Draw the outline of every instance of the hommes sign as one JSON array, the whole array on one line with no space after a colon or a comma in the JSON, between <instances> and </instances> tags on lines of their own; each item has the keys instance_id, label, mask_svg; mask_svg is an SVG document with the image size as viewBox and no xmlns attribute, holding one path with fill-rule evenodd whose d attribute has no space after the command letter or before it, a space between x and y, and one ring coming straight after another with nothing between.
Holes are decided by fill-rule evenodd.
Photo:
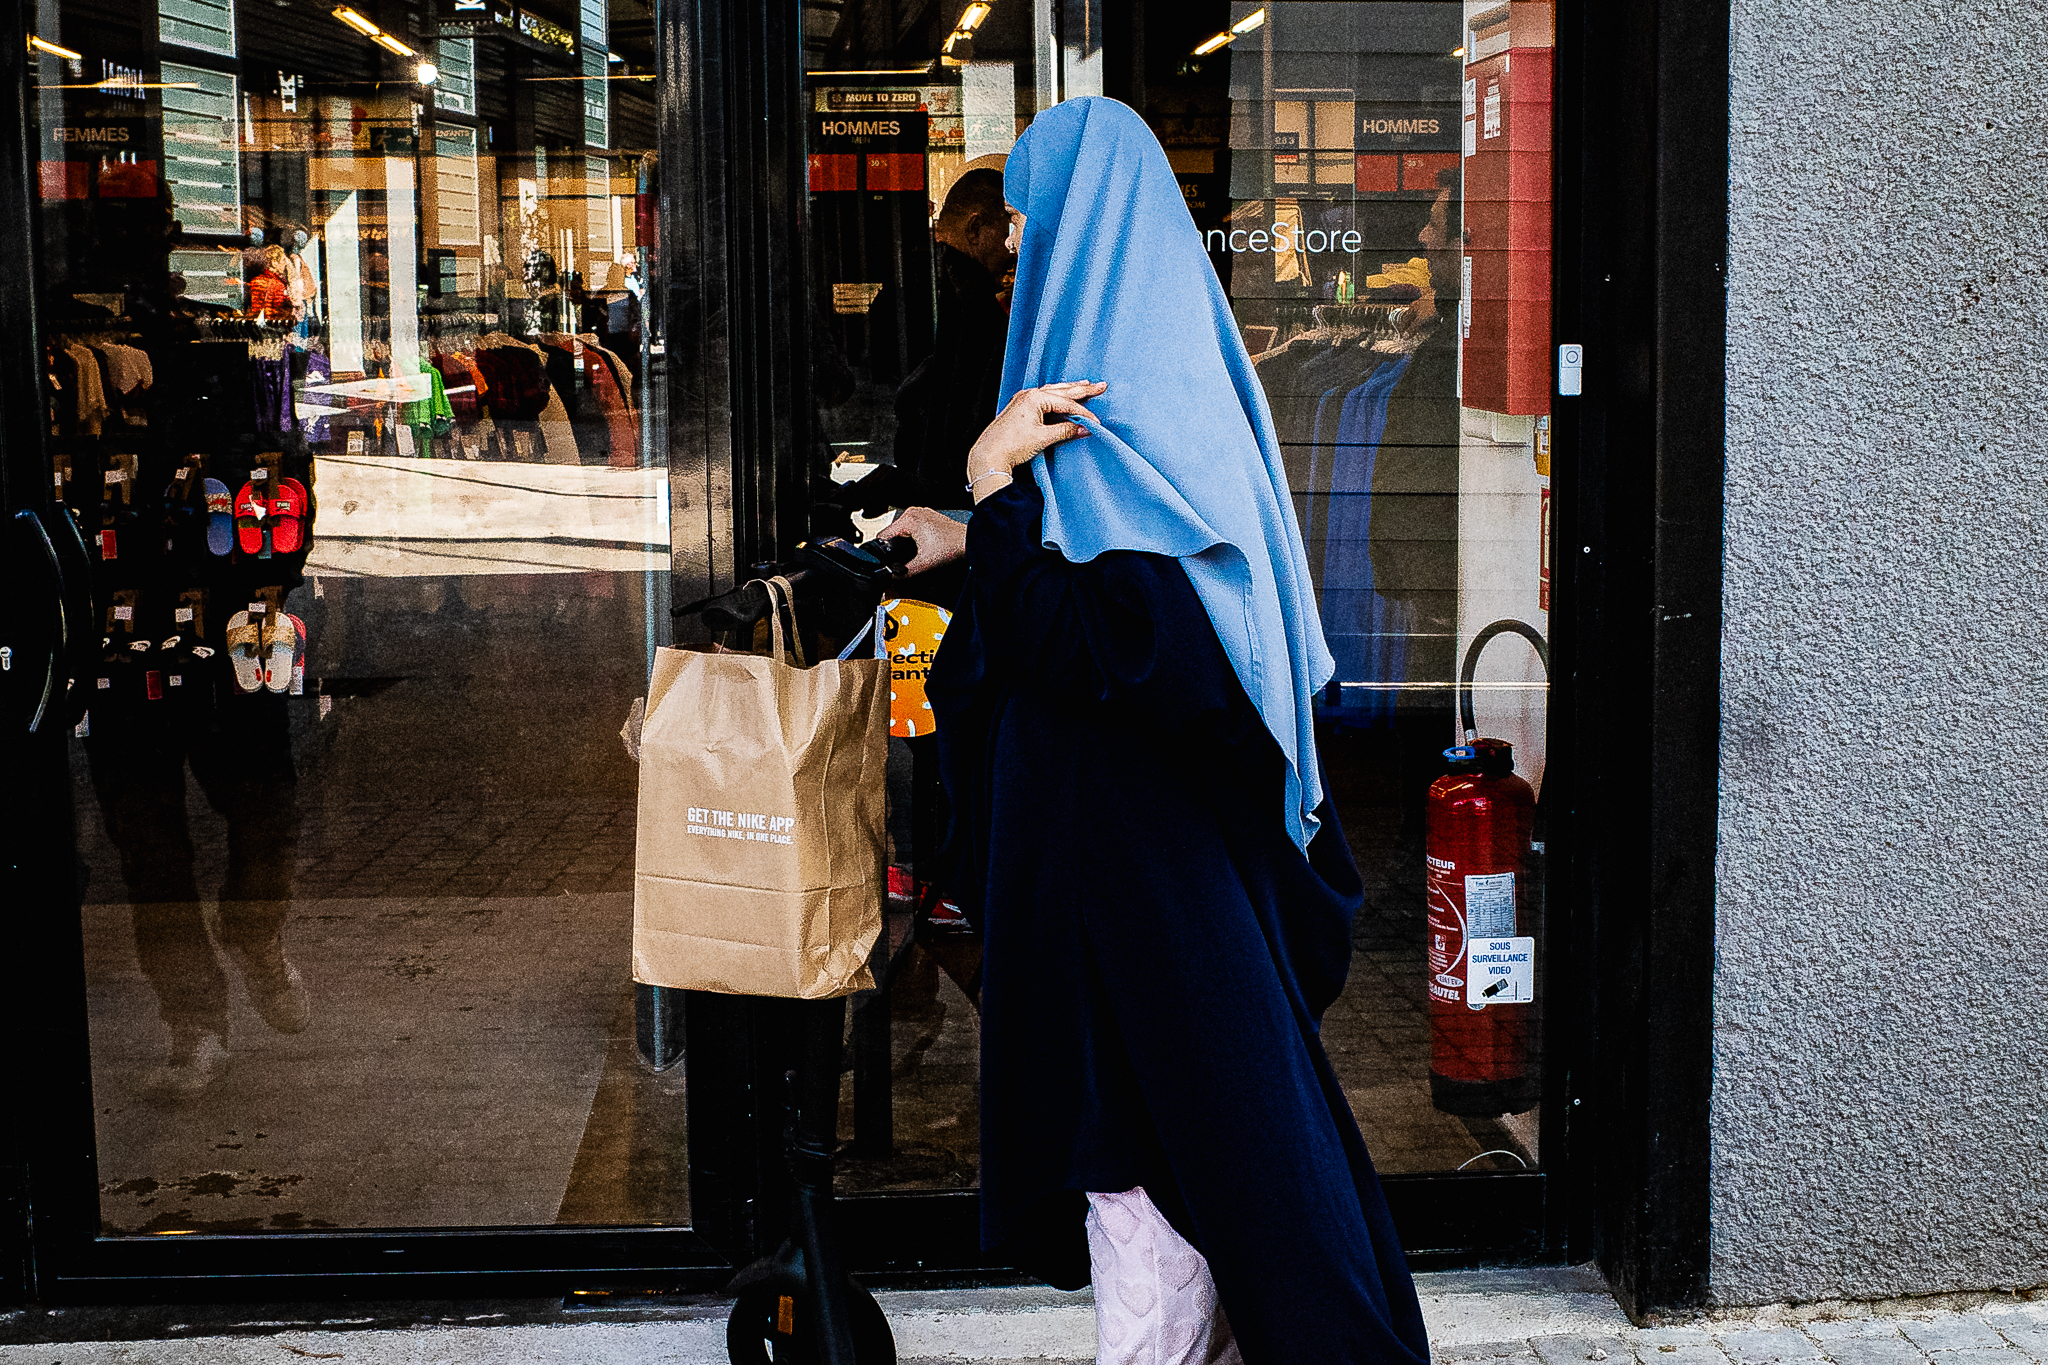
<instances>
[{"instance_id":1,"label":"hommes sign","mask_svg":"<svg viewBox=\"0 0 2048 1365\"><path fill-rule=\"evenodd\" d=\"M812 153L861 152L923 152L928 148L929 116L921 112L888 110L817 114L813 116L811 147Z\"/></svg>"},{"instance_id":2,"label":"hommes sign","mask_svg":"<svg viewBox=\"0 0 2048 1365\"><path fill-rule=\"evenodd\" d=\"M1366 150L1396 148L1427 150L1445 150L1457 147L1461 129L1457 104L1360 104L1358 108L1357 147Z\"/></svg>"}]
</instances>

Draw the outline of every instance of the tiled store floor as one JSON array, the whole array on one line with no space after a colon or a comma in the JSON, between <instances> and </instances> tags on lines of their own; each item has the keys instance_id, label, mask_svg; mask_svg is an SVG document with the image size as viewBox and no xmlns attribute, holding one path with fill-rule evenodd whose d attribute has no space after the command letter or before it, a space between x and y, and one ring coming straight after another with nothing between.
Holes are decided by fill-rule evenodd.
<instances>
[{"instance_id":1,"label":"tiled store floor","mask_svg":"<svg viewBox=\"0 0 2048 1365\"><path fill-rule=\"evenodd\" d=\"M519 796L426 778L382 800L303 778L287 946L316 1006L313 1026L289 1038L263 1026L237 985L226 1077L203 1097L168 1103L142 1094L148 1070L163 1061L168 1041L136 962L119 865L89 797L80 806L107 1228L156 1232L177 1224L250 1227L501 1224L564 1221L677 1222L688 1217L680 1070L655 1077L634 1054L627 961L636 811L630 792L539 790ZM1332 778L1367 887L1350 984L1325 1019L1323 1040L1381 1171L1516 1170L1536 1160L1535 1116L1475 1121L1439 1114L1429 1102L1418 786L1428 779L1388 738L1369 738L1333 753ZM970 996L972 961L911 947L889 998L893 1126L891 1154L849 1153L843 1172L847 1189L966 1189L976 1181L978 1019ZM225 871L226 829L193 784L187 796L201 895L213 895ZM382 698L345 697L334 705L372 715ZM891 952L903 952L909 920L891 916ZM849 1073L841 1133L857 1137ZM508 1143L523 1154L518 1164L486 1159Z\"/></svg>"}]
</instances>

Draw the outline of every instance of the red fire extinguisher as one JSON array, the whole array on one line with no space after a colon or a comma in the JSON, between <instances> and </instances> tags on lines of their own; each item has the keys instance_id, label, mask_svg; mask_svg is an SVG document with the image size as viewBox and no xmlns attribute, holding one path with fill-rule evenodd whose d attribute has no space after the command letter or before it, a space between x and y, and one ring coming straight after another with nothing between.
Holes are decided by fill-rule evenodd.
<instances>
[{"instance_id":1,"label":"red fire extinguisher","mask_svg":"<svg viewBox=\"0 0 2048 1365\"><path fill-rule=\"evenodd\" d=\"M1444 751L1451 770L1432 784L1427 794L1425 832L1432 1101L1439 1111L1464 1116L1494 1116L1527 1111L1538 1101L1538 1080L1530 1063L1533 962L1522 962L1518 973L1509 963L1522 952L1533 958L1532 945L1504 946L1522 935L1536 800L1529 783L1514 773L1512 745L1484 738ZM1468 945L1497 950L1478 954L1483 961L1502 963L1479 976L1468 970Z\"/></svg>"}]
</instances>

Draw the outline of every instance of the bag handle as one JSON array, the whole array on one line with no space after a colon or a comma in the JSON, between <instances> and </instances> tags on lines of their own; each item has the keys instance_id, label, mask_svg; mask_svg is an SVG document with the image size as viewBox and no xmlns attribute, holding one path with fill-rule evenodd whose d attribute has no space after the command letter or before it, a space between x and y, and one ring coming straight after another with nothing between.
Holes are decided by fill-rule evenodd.
<instances>
[{"instance_id":1,"label":"bag handle","mask_svg":"<svg viewBox=\"0 0 2048 1365\"><path fill-rule=\"evenodd\" d=\"M777 662L788 664L794 659L794 667L807 668L794 618L794 590L789 580L781 575L762 580L767 590L770 602L771 654ZM788 631L785 637L783 617L785 610L789 615Z\"/></svg>"},{"instance_id":2,"label":"bag handle","mask_svg":"<svg viewBox=\"0 0 2048 1365\"><path fill-rule=\"evenodd\" d=\"M872 632L874 640L873 656L878 659L887 658L887 652L884 640L885 609L878 605L873 616L842 650L837 657L841 662L850 659Z\"/></svg>"}]
</instances>

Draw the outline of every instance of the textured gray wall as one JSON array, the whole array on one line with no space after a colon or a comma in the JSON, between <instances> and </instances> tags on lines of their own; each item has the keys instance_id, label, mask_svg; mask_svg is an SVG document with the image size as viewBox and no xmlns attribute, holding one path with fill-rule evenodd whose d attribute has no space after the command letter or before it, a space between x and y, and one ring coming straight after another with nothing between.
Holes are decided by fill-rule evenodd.
<instances>
[{"instance_id":1,"label":"textured gray wall","mask_svg":"<svg viewBox=\"0 0 2048 1365\"><path fill-rule=\"evenodd\" d=\"M2048 763L2048 124L2048 85L2026 58L2042 16L2017 0L1874 0L1837 8L1783 0L1734 0L1724 684L1717 929L1712 1285L1719 1302L1882 1296L2048 1283Z\"/></svg>"}]
</instances>

